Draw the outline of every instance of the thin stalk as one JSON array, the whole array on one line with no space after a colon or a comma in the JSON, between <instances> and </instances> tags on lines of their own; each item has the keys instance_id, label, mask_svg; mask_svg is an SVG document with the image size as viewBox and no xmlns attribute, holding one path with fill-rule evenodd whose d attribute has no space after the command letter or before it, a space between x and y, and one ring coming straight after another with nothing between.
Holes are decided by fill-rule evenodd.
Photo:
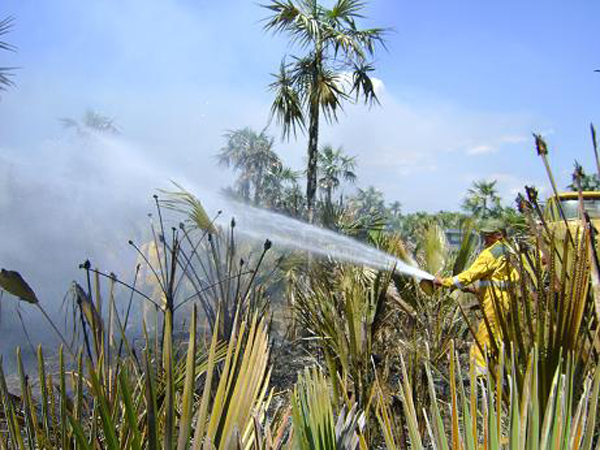
<instances>
[{"instance_id":1,"label":"thin stalk","mask_svg":"<svg viewBox=\"0 0 600 450\"><path fill-rule=\"evenodd\" d=\"M125 333L127 329L130 312L132 304L133 296L135 287L137 282L137 278L139 273L140 266L139 263L136 267L133 283L133 289L130 291L130 295L127 309L124 323L122 328L123 330L123 335L120 341L119 346L117 357L118 361L120 359L125 338ZM119 318L117 312L117 320ZM119 281L116 278L115 281ZM139 361L138 364L139 366Z\"/></svg>"},{"instance_id":2,"label":"thin stalk","mask_svg":"<svg viewBox=\"0 0 600 450\"><path fill-rule=\"evenodd\" d=\"M590 127L592 141L595 157L596 164L597 166L598 176L600 179L600 159L598 151L598 146L596 136L596 131L594 126L591 122Z\"/></svg>"},{"instance_id":3,"label":"thin stalk","mask_svg":"<svg viewBox=\"0 0 600 450\"><path fill-rule=\"evenodd\" d=\"M191 256L192 258L196 253L198 248L208 233L210 228L203 231L203 233L196 243L196 244L192 245L192 252ZM191 257L183 268L183 271L179 277L175 285L177 289L180 284L189 264L191 264ZM181 223L180 228L186 237L188 242L192 242L188 235L183 223ZM217 219L221 214L220 210L210 222L212 228Z\"/></svg>"},{"instance_id":4,"label":"thin stalk","mask_svg":"<svg viewBox=\"0 0 600 450\"><path fill-rule=\"evenodd\" d=\"M142 292L136 289L135 286L129 285L129 284L122 281L117 278L115 278L115 282L122 285L127 288L131 290L153 304L154 306L159 307L161 307L154 300ZM89 270L93 273L97 273L100 276L107 278L111 278L111 275L108 275L101 272L95 269L90 268Z\"/></svg>"},{"instance_id":5,"label":"thin stalk","mask_svg":"<svg viewBox=\"0 0 600 450\"><path fill-rule=\"evenodd\" d=\"M556 183L551 169L549 163L548 158L547 145L541 136L542 135L534 135L538 152L542 159L548 176L556 199L556 203L561 217L564 223L566 228L566 232L570 240L573 244L573 238L571 234L565 214L559 199L559 195Z\"/></svg>"},{"instance_id":6,"label":"thin stalk","mask_svg":"<svg viewBox=\"0 0 600 450\"><path fill-rule=\"evenodd\" d=\"M163 247L164 269L164 278L165 276L164 283L166 287L169 283L168 264L168 259L166 245L166 237L163 218L158 198L158 195L153 195L154 198L159 218L159 222L161 231ZM158 259L160 262L160 254Z\"/></svg>"},{"instance_id":7,"label":"thin stalk","mask_svg":"<svg viewBox=\"0 0 600 450\"><path fill-rule=\"evenodd\" d=\"M160 275L156 271L146 256L136 244L131 240L127 241L137 252L142 258L146 264L150 269L155 277L162 291L164 291L166 286L163 281ZM159 264L161 273L162 273L162 265ZM160 254L157 258L160 264ZM157 252L158 254L158 249Z\"/></svg>"},{"instance_id":8,"label":"thin stalk","mask_svg":"<svg viewBox=\"0 0 600 450\"><path fill-rule=\"evenodd\" d=\"M18 316L24 333L26 337L26 339L32 351L32 354L35 354L36 352L29 335L26 327L23 320L22 315L18 306L17 305L16 311Z\"/></svg>"},{"instance_id":9,"label":"thin stalk","mask_svg":"<svg viewBox=\"0 0 600 450\"><path fill-rule=\"evenodd\" d=\"M61 340L72 357L75 358L75 355L71 347L66 340L62 334L58 329L45 310L41 305L39 302L36 305L42 314L46 319L55 332Z\"/></svg>"}]
</instances>

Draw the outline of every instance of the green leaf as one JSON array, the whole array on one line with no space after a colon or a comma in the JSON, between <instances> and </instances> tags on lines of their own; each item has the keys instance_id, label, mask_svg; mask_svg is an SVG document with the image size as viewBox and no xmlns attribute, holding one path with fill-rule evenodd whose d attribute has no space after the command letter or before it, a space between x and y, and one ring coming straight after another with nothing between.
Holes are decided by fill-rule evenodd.
<instances>
[{"instance_id":1,"label":"green leaf","mask_svg":"<svg viewBox=\"0 0 600 450\"><path fill-rule=\"evenodd\" d=\"M93 395L99 407L99 412L102 422L106 448L113 450L119 450L120 448L116 433L116 428L110 413L109 403L97 375L96 371L89 362L88 368Z\"/></svg>"}]
</instances>

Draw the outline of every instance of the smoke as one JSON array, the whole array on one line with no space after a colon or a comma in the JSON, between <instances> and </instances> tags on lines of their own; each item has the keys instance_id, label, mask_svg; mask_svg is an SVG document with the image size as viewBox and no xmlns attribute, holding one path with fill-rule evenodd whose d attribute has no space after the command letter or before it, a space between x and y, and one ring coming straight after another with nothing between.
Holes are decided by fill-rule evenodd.
<instances>
[{"instance_id":1,"label":"smoke","mask_svg":"<svg viewBox=\"0 0 600 450\"><path fill-rule=\"evenodd\" d=\"M45 142L32 154L13 157L0 156L0 208L2 215L0 230L2 241L0 248L0 265L5 268L19 271L34 289L44 306L59 324L64 320L64 310L60 310L63 299L74 279L85 285L85 275L77 266L88 258L93 266L107 272L113 272L124 279L131 279L137 256L127 243L130 238L140 243L147 239L149 229L147 215L153 208L152 194L159 188L167 188L169 176L143 156L143 152L130 142L120 138L88 133L84 136L70 136ZM34 342L47 342L54 337L36 310L8 295L3 295L1 324L3 353L17 345L24 343L24 335L14 309L19 307ZM15 155L15 150L3 149L2 155Z\"/></svg>"}]
</instances>

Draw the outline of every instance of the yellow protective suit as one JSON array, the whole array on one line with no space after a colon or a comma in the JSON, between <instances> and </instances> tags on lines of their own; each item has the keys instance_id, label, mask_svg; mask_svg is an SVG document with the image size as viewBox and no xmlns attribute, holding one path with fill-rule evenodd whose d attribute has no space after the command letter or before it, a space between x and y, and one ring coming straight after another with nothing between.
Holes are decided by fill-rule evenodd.
<instances>
[{"instance_id":1,"label":"yellow protective suit","mask_svg":"<svg viewBox=\"0 0 600 450\"><path fill-rule=\"evenodd\" d=\"M508 284L518 282L518 272L510 264L508 258L509 247L503 238L484 250L480 254L469 268L456 276L443 279L442 286L452 288L463 288L478 281L479 294L482 298L483 302L484 313L487 318L493 334L497 335L500 331L494 308L494 298L498 303L498 307L502 307L506 311L509 305ZM488 328L482 319L476 332L477 340L483 348L490 348L491 344ZM479 369L485 369L486 365L484 356L475 342L471 347L470 353L471 359L475 361Z\"/></svg>"}]
</instances>

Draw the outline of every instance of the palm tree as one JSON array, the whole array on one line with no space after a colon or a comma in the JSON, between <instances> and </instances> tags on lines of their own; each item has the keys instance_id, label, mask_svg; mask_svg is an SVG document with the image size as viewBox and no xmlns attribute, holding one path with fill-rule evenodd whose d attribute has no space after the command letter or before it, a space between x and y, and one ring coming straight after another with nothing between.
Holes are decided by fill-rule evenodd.
<instances>
[{"instance_id":1,"label":"palm tree","mask_svg":"<svg viewBox=\"0 0 600 450\"><path fill-rule=\"evenodd\" d=\"M401 215L402 204L398 201L395 201L388 206L388 210L391 216L393 217L397 217Z\"/></svg>"},{"instance_id":2,"label":"palm tree","mask_svg":"<svg viewBox=\"0 0 600 450\"><path fill-rule=\"evenodd\" d=\"M74 129L78 135L86 137L93 133L102 133L115 135L120 133L119 129L115 123L115 119L90 109L86 111L81 120L70 118L61 118L60 120L64 128L69 129Z\"/></svg>"},{"instance_id":3,"label":"palm tree","mask_svg":"<svg viewBox=\"0 0 600 450\"><path fill-rule=\"evenodd\" d=\"M318 155L318 160L319 186L325 190L325 200L327 205L331 206L333 191L339 187L341 181L347 181L353 184L356 180L355 167L355 157L351 157L344 155L341 146L335 151L331 145L324 145Z\"/></svg>"},{"instance_id":4,"label":"palm tree","mask_svg":"<svg viewBox=\"0 0 600 450\"><path fill-rule=\"evenodd\" d=\"M313 221L317 184L318 139L321 113L328 122L335 121L344 101L356 101L361 97L368 105L378 102L370 74L375 68L366 58L373 55L377 43L383 44L383 28L358 29L355 20L360 17L365 4L363 0L337 0L331 9L322 6L318 0L272 0L269 4L263 6L273 13L266 21L265 29L288 35L292 44L296 44L307 53L300 57L292 57L292 62L282 61L279 72L269 87L276 93L270 112L282 126L283 136L289 138L291 133L308 128L307 165L307 185L306 192L309 223Z\"/></svg>"},{"instance_id":5,"label":"palm tree","mask_svg":"<svg viewBox=\"0 0 600 450\"><path fill-rule=\"evenodd\" d=\"M364 190L359 188L357 193L350 201L356 212L357 216L368 215L374 216L376 215L382 217L385 215L385 205L383 193L374 187L370 186Z\"/></svg>"},{"instance_id":6,"label":"palm tree","mask_svg":"<svg viewBox=\"0 0 600 450\"><path fill-rule=\"evenodd\" d=\"M13 69L8 67L0 67L0 91L3 91L14 84L11 78ZM10 32L12 28L14 20L12 17L7 17L7 18L0 20L0 38ZM15 47L12 45L0 39L0 50L11 51L15 51Z\"/></svg>"},{"instance_id":7,"label":"palm tree","mask_svg":"<svg viewBox=\"0 0 600 450\"><path fill-rule=\"evenodd\" d=\"M279 210L294 218L301 218L305 212L305 201L304 194L297 180L283 189L281 197Z\"/></svg>"},{"instance_id":8,"label":"palm tree","mask_svg":"<svg viewBox=\"0 0 600 450\"><path fill-rule=\"evenodd\" d=\"M401 228L403 219L402 212L402 205L400 201L395 201L390 203L386 209L386 225L388 229L397 230Z\"/></svg>"},{"instance_id":9,"label":"palm tree","mask_svg":"<svg viewBox=\"0 0 600 450\"><path fill-rule=\"evenodd\" d=\"M300 173L286 166L280 164L271 166L265 175L263 182L263 197L265 205L269 208L279 210L284 208L283 202L287 196L288 191L293 191L297 186Z\"/></svg>"},{"instance_id":10,"label":"palm tree","mask_svg":"<svg viewBox=\"0 0 600 450\"><path fill-rule=\"evenodd\" d=\"M462 205L463 209L478 217L485 218L500 214L501 210L500 199L496 188L497 180L488 181L484 180L480 180L473 183L473 186L468 191L467 196L464 200Z\"/></svg>"},{"instance_id":11,"label":"palm tree","mask_svg":"<svg viewBox=\"0 0 600 450\"><path fill-rule=\"evenodd\" d=\"M263 131L258 133L247 127L246 128L230 131L225 134L226 144L220 151L217 156L219 164L232 168L240 173L236 183L238 191L245 201L249 201L252 188L254 195L254 204L260 204L265 176L271 171L280 170L282 164L276 153L272 150L274 140Z\"/></svg>"}]
</instances>

